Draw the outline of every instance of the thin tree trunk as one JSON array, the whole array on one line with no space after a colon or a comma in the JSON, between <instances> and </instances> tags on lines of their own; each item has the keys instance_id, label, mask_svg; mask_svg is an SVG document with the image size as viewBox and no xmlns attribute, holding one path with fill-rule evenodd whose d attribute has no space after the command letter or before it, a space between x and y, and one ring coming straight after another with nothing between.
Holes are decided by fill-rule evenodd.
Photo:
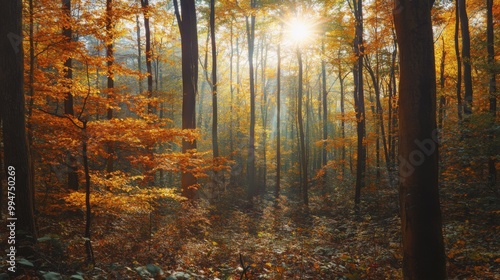
<instances>
[{"instance_id":1,"label":"thin tree trunk","mask_svg":"<svg viewBox=\"0 0 500 280\"><path fill-rule=\"evenodd\" d=\"M136 33L137 39L137 43L138 59L137 57L138 69L139 75L138 80L139 94L141 94L143 90L143 86L142 79L141 74L142 76L142 60L141 41L141 29L139 19L139 15L136 15L136 26L137 30Z\"/></svg>"},{"instance_id":2,"label":"thin tree trunk","mask_svg":"<svg viewBox=\"0 0 500 280\"><path fill-rule=\"evenodd\" d=\"M458 0L456 0L455 13L455 25L454 42L455 52L457 63L457 78L456 87L457 107L457 111L459 123L461 123L462 119L462 115L463 109L461 92L462 78L462 61L460 53L459 44L459 31L460 25L459 4Z\"/></svg>"},{"instance_id":3,"label":"thin tree trunk","mask_svg":"<svg viewBox=\"0 0 500 280\"><path fill-rule=\"evenodd\" d=\"M72 74L72 58L68 57L64 64L64 80L65 78L64 84L68 91L65 93L64 106L64 113L70 115L74 115L73 102L73 96L71 92L73 75ZM72 37L71 16L71 0L62 0L62 8L64 12L64 17L63 22L65 23L62 30L62 33L65 38L67 44L67 49L70 50L71 48Z\"/></svg>"},{"instance_id":4,"label":"thin tree trunk","mask_svg":"<svg viewBox=\"0 0 500 280\"><path fill-rule=\"evenodd\" d=\"M396 166L396 157L398 122L397 116L398 112L397 102L395 102L397 99L397 90L395 68L396 70L396 60L398 52L397 49L397 42L395 33L394 29L392 30L393 38L394 50L392 54L391 64L390 79L389 84L392 90L390 90L389 106L390 124L389 134L391 138L389 142L390 143L390 147L389 151L390 155L391 169L394 170Z\"/></svg>"},{"instance_id":5,"label":"thin tree trunk","mask_svg":"<svg viewBox=\"0 0 500 280\"><path fill-rule=\"evenodd\" d=\"M149 21L149 0L141 0L141 6L143 10L144 24L145 33L146 47L146 51L145 55L146 59L147 79L147 94L148 102L147 113L152 115L153 111L153 106L151 102L153 95L153 84L152 61L151 38L150 24Z\"/></svg>"},{"instance_id":6,"label":"thin tree trunk","mask_svg":"<svg viewBox=\"0 0 500 280\"><path fill-rule=\"evenodd\" d=\"M233 59L234 55L233 42L233 21L231 18L230 31L230 109L229 138L229 157L232 161L233 157L234 146L233 133L233 125L234 103L233 105L234 99L234 95L233 74Z\"/></svg>"},{"instance_id":7,"label":"thin tree trunk","mask_svg":"<svg viewBox=\"0 0 500 280\"><path fill-rule=\"evenodd\" d=\"M365 182L366 158L366 147L364 144L366 134L365 121L366 123L364 102L363 75L363 61L364 53L363 30L363 23L362 0L354 0L354 7L356 22L356 31L354 43L354 48L357 59L357 63L355 69L356 74L355 77L355 103L357 126L357 151L358 153L357 158L356 181L354 201L355 203L355 209L358 210L361 196L361 190L364 186Z\"/></svg>"},{"instance_id":8,"label":"thin tree trunk","mask_svg":"<svg viewBox=\"0 0 500 280\"><path fill-rule=\"evenodd\" d=\"M248 194L250 200L257 194L257 188L255 185L255 174L256 176L255 167L255 122L256 124L255 115L255 97L254 64L253 60L254 52L255 26L255 16L252 14L251 16L246 18L246 26L248 46L249 73L250 93L250 124L248 153L247 166L247 172ZM256 4L256 0L251 0L251 8L255 8Z\"/></svg>"},{"instance_id":9,"label":"thin tree trunk","mask_svg":"<svg viewBox=\"0 0 500 280\"><path fill-rule=\"evenodd\" d=\"M276 126L277 136L276 134L277 139L276 150L276 178L275 199L279 199L281 188L280 182L281 180L281 133L280 129L281 115L281 45L278 40L277 57L277 74L276 72L277 80L277 109ZM280 37L281 39L282 26L280 26Z\"/></svg>"},{"instance_id":10,"label":"thin tree trunk","mask_svg":"<svg viewBox=\"0 0 500 280\"><path fill-rule=\"evenodd\" d=\"M442 50L440 66L440 88L441 90L439 102L438 128L441 132L442 131L444 123L445 113L446 97L445 92L445 62L446 54L444 46L445 48L445 44L444 35L442 38Z\"/></svg>"},{"instance_id":11,"label":"thin tree trunk","mask_svg":"<svg viewBox=\"0 0 500 280\"><path fill-rule=\"evenodd\" d=\"M467 14L466 9L466 0L458 0L459 12L461 28L462 42L462 61L464 69L463 75L465 92L464 99L464 113L467 115L473 114L472 113L473 93L472 82L470 47L470 40L469 23Z\"/></svg>"},{"instance_id":12,"label":"thin tree trunk","mask_svg":"<svg viewBox=\"0 0 500 280\"><path fill-rule=\"evenodd\" d=\"M342 68L342 64L340 59L341 55L341 52L339 48L338 55L338 62L339 60L338 67L338 75L340 83L340 102L341 124L341 137L343 145L342 144L341 155L341 168L342 180L344 179L346 168L346 149L345 145L346 141L345 142L346 137L345 128L345 96L344 81L347 75L343 73Z\"/></svg>"},{"instance_id":13,"label":"thin tree trunk","mask_svg":"<svg viewBox=\"0 0 500 280\"><path fill-rule=\"evenodd\" d=\"M65 93L64 106L64 114L74 116L72 85L73 74L72 67L72 58L68 57L65 62L63 71L64 75L64 84L68 91ZM62 30L62 33L65 38L67 45L67 50L71 50L72 48L71 44L73 40L72 39L71 14L71 0L62 0L62 8L64 12L64 19L63 19L65 23ZM70 150L68 153L67 163L68 165L68 177L67 179L68 189L74 190L78 190L78 183L77 162L76 158L72 155Z\"/></svg>"},{"instance_id":14,"label":"thin tree trunk","mask_svg":"<svg viewBox=\"0 0 500 280\"><path fill-rule=\"evenodd\" d=\"M497 96L496 77L496 73L494 69L495 62L494 39L494 31L493 8L493 0L487 0L487 44L489 71L489 111L491 115L491 128L489 133L490 147L489 157L488 164L488 183L491 189L495 189L498 194L498 190L499 189L495 188L496 182L496 157L495 138L494 127L496 126Z\"/></svg>"},{"instance_id":15,"label":"thin tree trunk","mask_svg":"<svg viewBox=\"0 0 500 280\"><path fill-rule=\"evenodd\" d=\"M114 53L113 48L114 34L113 6L113 0L106 0L106 35L107 39L106 46L107 72L107 98L109 103L107 110L107 119L109 120L113 119L113 113L112 104L115 97L114 86ZM108 156L107 160L106 169L108 175L113 172L114 168L114 143L110 141L107 145L107 150Z\"/></svg>"},{"instance_id":16,"label":"thin tree trunk","mask_svg":"<svg viewBox=\"0 0 500 280\"><path fill-rule=\"evenodd\" d=\"M300 153L301 179L301 188L303 199L303 203L307 206L309 202L308 193L308 161L306 151L303 118L302 109L303 97L303 68L302 55L298 46L297 48L297 55L299 67L298 86L298 92L297 103L298 101L297 110L297 116L299 137Z\"/></svg>"},{"instance_id":17,"label":"thin tree trunk","mask_svg":"<svg viewBox=\"0 0 500 280\"><path fill-rule=\"evenodd\" d=\"M328 93L326 85L326 61L322 58L321 65L322 88L322 101L323 117L322 121L323 129L323 135L322 160L322 167L325 167L327 164L327 150L328 128L328 108L327 101ZM322 53L325 54L325 40L323 37L322 44ZM324 179L326 179L326 170ZM340 73L340 68L339 71Z\"/></svg>"},{"instance_id":18,"label":"thin tree trunk","mask_svg":"<svg viewBox=\"0 0 500 280\"><path fill-rule=\"evenodd\" d=\"M212 138L213 156L214 158L219 157L218 136L218 132L217 125L218 127L217 88L217 52L216 48L215 27L215 0L210 0L210 35L211 39L212 59L212 114L213 112L212 121Z\"/></svg>"},{"instance_id":19,"label":"thin tree trunk","mask_svg":"<svg viewBox=\"0 0 500 280\"><path fill-rule=\"evenodd\" d=\"M263 161L262 170L262 180L261 185L259 191L262 196L265 192L267 187L267 141L267 130L268 108L268 103L269 103L266 86L266 79L265 74L267 62L268 48L264 36L262 44L262 53L261 60L262 64L261 71L262 96L260 109L261 107L262 131L262 163Z\"/></svg>"},{"instance_id":20,"label":"thin tree trunk","mask_svg":"<svg viewBox=\"0 0 500 280\"><path fill-rule=\"evenodd\" d=\"M85 236L84 234L85 240L85 245L87 257L87 262L95 265L95 260L92 247L91 238L91 226L92 216L90 200L91 188L90 176L89 169L87 149L87 134L86 127L88 122L84 121L83 126L82 132L84 136L84 139L82 145L82 154L85 176L85 187L86 193L85 197L86 213Z\"/></svg>"},{"instance_id":21,"label":"thin tree trunk","mask_svg":"<svg viewBox=\"0 0 500 280\"><path fill-rule=\"evenodd\" d=\"M378 80L375 73L371 67L367 65L367 68L372 80L374 87L375 94L376 110L376 115L379 129L381 133L380 137L382 138L382 144L386 166L390 186L392 183L392 179L390 173L390 162L389 155L386 138L385 128L383 118L383 110L380 99L380 88ZM377 147L377 158L379 158L379 147ZM379 142L377 142L377 146L379 146Z\"/></svg>"}]
</instances>

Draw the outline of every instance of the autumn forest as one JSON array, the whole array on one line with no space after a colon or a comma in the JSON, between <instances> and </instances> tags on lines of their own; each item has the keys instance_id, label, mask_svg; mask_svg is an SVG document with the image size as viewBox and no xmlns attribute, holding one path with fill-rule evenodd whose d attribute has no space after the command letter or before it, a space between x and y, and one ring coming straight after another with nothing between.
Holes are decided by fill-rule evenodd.
<instances>
[{"instance_id":1,"label":"autumn forest","mask_svg":"<svg viewBox=\"0 0 500 280\"><path fill-rule=\"evenodd\" d=\"M499 137L498 95L500 6L492 0L61 0L0 0L0 153L1 279L500 279Z\"/></svg>"}]
</instances>

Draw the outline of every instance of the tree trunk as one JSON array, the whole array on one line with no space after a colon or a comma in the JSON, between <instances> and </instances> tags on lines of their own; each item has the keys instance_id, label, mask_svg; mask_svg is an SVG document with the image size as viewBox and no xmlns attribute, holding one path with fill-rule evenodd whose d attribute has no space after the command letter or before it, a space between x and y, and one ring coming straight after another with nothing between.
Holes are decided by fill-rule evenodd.
<instances>
[{"instance_id":1,"label":"tree trunk","mask_svg":"<svg viewBox=\"0 0 500 280\"><path fill-rule=\"evenodd\" d=\"M277 134L276 137L277 141L276 148L276 177L275 200L279 199L281 188L280 182L281 180L281 134L280 130L281 106L281 45L278 40L277 57L277 74L276 72L277 79L277 106L276 129ZM280 39L281 37L281 30L282 26L280 26Z\"/></svg>"},{"instance_id":2,"label":"tree trunk","mask_svg":"<svg viewBox=\"0 0 500 280\"><path fill-rule=\"evenodd\" d=\"M231 20L230 29L230 84L230 109L229 138L229 157L232 161L233 157L234 146L233 133L233 125L234 103L233 105L234 99L234 95L233 74L233 59L234 55L233 42L233 20Z\"/></svg>"},{"instance_id":3,"label":"tree trunk","mask_svg":"<svg viewBox=\"0 0 500 280\"><path fill-rule=\"evenodd\" d=\"M458 0L456 0L455 11L455 23L454 44L455 52L457 63L457 78L456 87L457 107L457 111L459 123L462 121L462 115L463 109L461 92L462 78L462 61L460 53L459 44L459 31L460 25L459 4Z\"/></svg>"},{"instance_id":4,"label":"tree trunk","mask_svg":"<svg viewBox=\"0 0 500 280\"><path fill-rule=\"evenodd\" d=\"M404 279L446 279L446 268L438 187L438 151L436 121L436 82L433 35L431 19L431 11L434 0L400 0L401 9L394 16L400 54L399 115L400 128L399 133L399 187L403 242L403 271Z\"/></svg>"},{"instance_id":5,"label":"tree trunk","mask_svg":"<svg viewBox=\"0 0 500 280\"><path fill-rule=\"evenodd\" d=\"M463 75L465 92L464 97L464 113L467 115L473 114L472 113L473 93L472 82L470 47L470 40L469 23L467 14L466 9L466 0L458 0L460 23L461 27L462 43L462 61L464 69Z\"/></svg>"},{"instance_id":6,"label":"tree trunk","mask_svg":"<svg viewBox=\"0 0 500 280\"><path fill-rule=\"evenodd\" d=\"M8 224L15 223L17 255L27 257L34 253L33 245L36 239L36 230L34 218L33 199L34 190L30 166L30 155L26 135L25 108L23 73L24 61L22 39L22 1L4 1L0 14L0 39L0 64L0 110L3 127L4 163L7 181L7 202L14 201L15 210L8 213Z\"/></svg>"},{"instance_id":7,"label":"tree trunk","mask_svg":"<svg viewBox=\"0 0 500 280\"><path fill-rule=\"evenodd\" d=\"M253 57L254 55L255 26L255 16L252 14L251 16L246 18L246 26L248 46L249 73L250 93L250 118L249 141L248 149L247 168L247 172L248 194L250 200L257 194L257 186L255 186L255 174L256 176L255 167L255 126L256 122L255 111L255 102L254 67ZM256 4L256 0L251 0L251 7L255 8Z\"/></svg>"},{"instance_id":8,"label":"tree trunk","mask_svg":"<svg viewBox=\"0 0 500 280\"><path fill-rule=\"evenodd\" d=\"M328 93L326 85L326 61L322 58L321 65L322 88L322 106L323 112L322 116L323 134L322 160L322 167L325 167L327 163L327 149L328 127L328 108L327 101ZM322 41L322 50L323 56L325 53L325 38ZM326 178L326 170L325 172L325 180Z\"/></svg>"},{"instance_id":9,"label":"tree trunk","mask_svg":"<svg viewBox=\"0 0 500 280\"><path fill-rule=\"evenodd\" d=\"M72 58L68 57L65 62L63 71L64 75L64 80L63 85L69 90L65 93L64 106L64 114L74 116L73 95L71 91L72 89L72 81L73 77L72 66ZM62 0L62 8L64 12L64 17L63 22L65 22L63 28L62 33L68 45L66 46L67 50L71 50L72 37L71 16L71 0ZM67 183L68 185L68 189L74 190L78 190L78 184L77 161L75 157L69 151L67 160L68 168L68 179Z\"/></svg>"},{"instance_id":10,"label":"tree trunk","mask_svg":"<svg viewBox=\"0 0 500 280\"><path fill-rule=\"evenodd\" d=\"M299 134L300 156L301 178L301 187L303 199L303 203L307 206L309 201L308 194L308 161L306 151L305 139L304 130L302 109L303 101L303 65L301 52L298 46L297 48L297 55L299 67L298 82L297 113L298 129Z\"/></svg>"},{"instance_id":11,"label":"tree trunk","mask_svg":"<svg viewBox=\"0 0 500 280\"><path fill-rule=\"evenodd\" d=\"M114 30L113 9L112 11L113 4L113 0L106 0L106 40L107 38L106 47L107 71L107 98L109 103L107 110L107 119L110 120L113 118L113 113L112 104L115 97L114 94L114 62L114 52L113 48L114 34L113 36ZM106 170L108 175L113 172L114 168L114 142L107 143L107 150L108 156L106 166Z\"/></svg>"},{"instance_id":12,"label":"tree trunk","mask_svg":"<svg viewBox=\"0 0 500 280\"><path fill-rule=\"evenodd\" d=\"M440 65L440 87L441 91L439 97L438 123L438 128L441 132L442 131L444 123L445 113L446 97L445 92L445 62L446 54L444 46L445 48L445 43L444 36L440 38L442 38L442 51Z\"/></svg>"},{"instance_id":13,"label":"tree trunk","mask_svg":"<svg viewBox=\"0 0 500 280\"><path fill-rule=\"evenodd\" d=\"M214 158L219 157L218 134L218 115L217 92L217 54L215 32L215 0L210 0L210 35L211 39L212 59L212 110L213 114L212 119L212 138L213 156Z\"/></svg>"},{"instance_id":14,"label":"tree trunk","mask_svg":"<svg viewBox=\"0 0 500 280\"><path fill-rule=\"evenodd\" d=\"M139 19L139 15L136 15L136 25L137 31L136 29L137 43L137 47L138 55L137 59L139 76L138 81L139 94L141 94L143 90L143 86L142 79L141 74L142 76L142 60L141 41L141 31Z\"/></svg>"},{"instance_id":15,"label":"tree trunk","mask_svg":"<svg viewBox=\"0 0 500 280\"><path fill-rule=\"evenodd\" d=\"M70 115L74 115L73 100L73 96L71 92L73 75L72 74L72 58L68 57L65 62L63 71L65 80L64 84L68 91L65 93L64 106L64 113ZM64 13L62 33L64 37L67 44L67 50L71 50L72 35L71 18L71 0L62 0L62 8Z\"/></svg>"},{"instance_id":16,"label":"tree trunk","mask_svg":"<svg viewBox=\"0 0 500 280\"><path fill-rule=\"evenodd\" d=\"M341 168L342 180L344 179L346 167L346 157L345 136L346 138L345 129L345 98L344 81L347 75L347 74L344 75L340 58L341 54L340 50L339 48L338 57L339 57L338 62L339 60L338 69L338 75L340 83L340 102L341 124L341 137L343 145L342 144L341 155Z\"/></svg>"},{"instance_id":17,"label":"tree trunk","mask_svg":"<svg viewBox=\"0 0 500 280\"><path fill-rule=\"evenodd\" d=\"M152 61L151 38L150 32L149 15L150 11L149 10L149 0L141 0L141 6L143 10L144 23L146 46L146 51L145 55L146 59L147 81L147 97L149 101L148 104L147 111L148 115L153 113L153 106L151 102L153 95L153 84Z\"/></svg>"},{"instance_id":18,"label":"tree trunk","mask_svg":"<svg viewBox=\"0 0 500 280\"><path fill-rule=\"evenodd\" d=\"M354 95L357 126L357 161L355 194L354 201L356 210L359 206L361 194L361 190L364 186L365 182L366 158L366 147L364 143L366 134L365 122L366 122L365 114L363 80L363 61L364 53L363 30L363 23L362 0L354 0L354 9L356 21L354 48L357 58L357 62L355 68L355 97Z\"/></svg>"},{"instance_id":19,"label":"tree trunk","mask_svg":"<svg viewBox=\"0 0 500 280\"><path fill-rule=\"evenodd\" d=\"M490 147L490 154L488 162L488 183L490 188L494 189L498 192L498 189L495 189L496 182L496 161L495 136L494 129L496 125L497 98L496 94L496 73L494 69L495 62L494 39L494 32L493 9L493 0L487 0L487 50L488 54L489 76L489 111L491 115L491 128L489 133Z\"/></svg>"},{"instance_id":20,"label":"tree trunk","mask_svg":"<svg viewBox=\"0 0 500 280\"><path fill-rule=\"evenodd\" d=\"M390 79L389 84L391 87L389 104L390 112L389 114L391 119L390 124L389 135L391 136L389 153L390 155L391 166L395 171L396 165L396 156L398 124L398 117L397 119L398 109L397 102L395 102L398 98L397 93L396 76L395 72L396 68L396 59L398 55L396 35L393 28L393 38L394 50L392 54L391 64Z\"/></svg>"},{"instance_id":21,"label":"tree trunk","mask_svg":"<svg viewBox=\"0 0 500 280\"><path fill-rule=\"evenodd\" d=\"M389 185L391 186L393 181L391 177L390 168L390 163L389 154L387 146L386 136L384 122L383 113L383 109L381 103L380 96L381 92L379 82L379 78L376 78L380 75L374 72L371 66L367 65L367 68L374 86L376 107L376 114L378 125L377 123L377 128L380 128L382 143L387 172L388 174ZM378 167L379 155L379 141L377 141L377 165ZM378 172L376 176L380 176Z\"/></svg>"},{"instance_id":22,"label":"tree trunk","mask_svg":"<svg viewBox=\"0 0 500 280\"><path fill-rule=\"evenodd\" d=\"M180 0L180 11L176 0L174 0L175 12L181 36L182 60L183 99L182 104L182 129L187 129L194 130L196 127L196 98L198 82L198 50L197 27L195 0ZM195 199L197 192L195 187L197 180L191 172L187 171L182 173L181 179L182 195L191 200ZM196 148L196 140L188 141L184 139L182 142L182 152L185 153Z\"/></svg>"},{"instance_id":23,"label":"tree trunk","mask_svg":"<svg viewBox=\"0 0 500 280\"><path fill-rule=\"evenodd\" d=\"M86 210L86 214L85 235L84 234L85 241L85 245L87 257L87 262L95 265L95 260L92 247L91 238L91 222L92 220L90 199L91 189L89 168L87 150L87 146L88 138L86 129L87 127L87 121L83 121L83 125L82 132L84 137L82 145L82 154L85 176L85 188L86 192L85 199Z\"/></svg>"}]
</instances>

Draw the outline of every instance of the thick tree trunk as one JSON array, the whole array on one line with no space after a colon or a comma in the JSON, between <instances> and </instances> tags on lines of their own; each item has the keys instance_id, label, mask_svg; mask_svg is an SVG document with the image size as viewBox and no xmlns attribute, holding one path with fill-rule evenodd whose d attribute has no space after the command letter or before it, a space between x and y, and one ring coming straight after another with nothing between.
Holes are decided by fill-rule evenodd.
<instances>
[{"instance_id":1,"label":"thick tree trunk","mask_svg":"<svg viewBox=\"0 0 500 280\"><path fill-rule=\"evenodd\" d=\"M434 0L400 0L399 4L401 9L396 9L394 16L400 54L399 115L400 128L399 133L399 185L404 257L403 264L404 279L446 279L446 268L438 187L438 152L436 118L436 83L433 36L431 17L431 11Z\"/></svg>"},{"instance_id":2,"label":"thick tree trunk","mask_svg":"<svg viewBox=\"0 0 500 280\"><path fill-rule=\"evenodd\" d=\"M195 0L180 0L180 11L176 0L174 0L175 12L181 35L182 55L182 70L183 90L182 113L182 129L188 129L192 130L196 128L196 97L198 85L198 50L197 27ZM191 200L195 199L197 194L196 186L197 180L191 172L187 171L182 173L181 179L182 195ZM196 140L191 141L183 140L182 145L182 152L185 153L196 148Z\"/></svg>"},{"instance_id":3,"label":"thick tree trunk","mask_svg":"<svg viewBox=\"0 0 500 280\"><path fill-rule=\"evenodd\" d=\"M0 56L0 110L3 127L4 163L7 181L7 201L14 200L15 211L8 213L8 217L17 219L8 221L15 223L16 237L16 248L18 256L30 256L33 252L33 245L36 239L36 231L33 206L34 192L30 166L30 156L26 133L24 88L23 75L24 61L22 39L22 1L4 1L0 11Z\"/></svg>"}]
</instances>

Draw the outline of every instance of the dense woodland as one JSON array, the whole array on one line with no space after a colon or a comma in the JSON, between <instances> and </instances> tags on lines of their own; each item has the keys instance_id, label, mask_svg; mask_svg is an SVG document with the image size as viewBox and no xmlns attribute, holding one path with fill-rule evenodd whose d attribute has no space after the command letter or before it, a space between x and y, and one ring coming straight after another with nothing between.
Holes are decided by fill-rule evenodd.
<instances>
[{"instance_id":1,"label":"dense woodland","mask_svg":"<svg viewBox=\"0 0 500 280\"><path fill-rule=\"evenodd\" d=\"M498 156L499 136L497 105L498 95L500 6L492 0L316 0L305 1L243 0L2 0L0 9L1 159L1 220L17 217L15 232L2 225L1 279L252 279L499 279L500 265ZM9 248L15 244L16 271L9 270Z\"/></svg>"}]
</instances>

